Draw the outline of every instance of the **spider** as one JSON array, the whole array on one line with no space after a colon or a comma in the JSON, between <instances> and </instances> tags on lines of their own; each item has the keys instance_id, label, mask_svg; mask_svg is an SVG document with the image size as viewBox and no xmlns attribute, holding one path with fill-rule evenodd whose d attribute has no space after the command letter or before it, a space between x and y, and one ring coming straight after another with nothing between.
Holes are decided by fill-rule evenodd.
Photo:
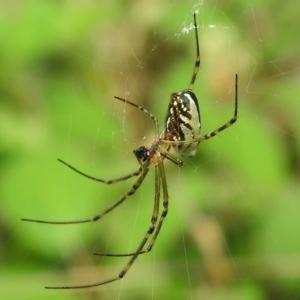
<instances>
[{"instance_id":1,"label":"spider","mask_svg":"<svg viewBox=\"0 0 300 300\"><path fill-rule=\"evenodd\" d=\"M150 147L142 146L132 151L133 152L139 164L138 170L128 175L116 179L104 180L88 175L84 173L60 159L57 160L76 172L92 180L106 184L114 184L131 178L137 176L137 179L130 189L119 199L106 209L92 218L76 221L46 221L30 219L21 219L25 221L52 224L77 224L97 221L113 210L135 193L137 189L141 186L149 171L150 166L154 166L155 174L155 182L154 205L150 225L135 252L124 254L104 254L94 253L94 255L109 256L130 256L129 260L118 275L107 280L78 286L58 286L44 287L48 289L73 289L88 288L98 286L117 281L125 276L139 255L150 252L155 243L164 221L168 213L169 199L164 163L165 158L182 167L183 162L170 152L171 146L181 155L185 157L191 157L195 156L198 144L203 141L208 140L235 123L237 119L238 101L238 75L235 76L235 98L234 115L229 121L217 129L201 137L200 132L201 127L199 106L196 96L193 92L194 85L200 66L200 51L197 26L196 13L194 13L193 17L195 33L196 51L196 59L191 80L188 88L179 92L171 93L170 100L165 120L165 129L160 134L157 118L144 108L128 100L115 96L114 98L138 109L152 119L155 129L155 140ZM159 216L160 196L162 190L162 211Z\"/></svg>"}]
</instances>

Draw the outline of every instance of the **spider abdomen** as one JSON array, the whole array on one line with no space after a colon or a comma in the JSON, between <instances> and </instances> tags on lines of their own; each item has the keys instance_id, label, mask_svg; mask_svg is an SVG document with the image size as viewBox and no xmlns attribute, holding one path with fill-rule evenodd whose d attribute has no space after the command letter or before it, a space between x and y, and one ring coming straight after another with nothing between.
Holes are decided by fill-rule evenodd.
<instances>
[{"instance_id":1,"label":"spider abdomen","mask_svg":"<svg viewBox=\"0 0 300 300\"><path fill-rule=\"evenodd\" d=\"M201 123L200 118L200 112L198 103L197 99L195 95L192 91L188 90L184 90L177 93L172 93L167 113L165 120L166 129L166 133L169 140L176 141L188 141L196 138L200 136ZM189 157L195 156L197 150L198 142L193 142L195 143L190 143L175 145L174 146L182 156Z\"/></svg>"}]
</instances>

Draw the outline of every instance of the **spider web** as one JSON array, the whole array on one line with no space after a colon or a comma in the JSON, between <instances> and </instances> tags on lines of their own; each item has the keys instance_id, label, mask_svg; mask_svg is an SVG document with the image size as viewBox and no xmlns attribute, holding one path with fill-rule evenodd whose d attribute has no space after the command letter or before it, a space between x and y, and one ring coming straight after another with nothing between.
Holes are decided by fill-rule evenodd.
<instances>
[{"instance_id":1,"label":"spider web","mask_svg":"<svg viewBox=\"0 0 300 300\"><path fill-rule=\"evenodd\" d=\"M257 3L246 1L164 1L164 3L141 1L129 5L119 1L112 3L52 3L31 1L27 7L14 8L7 2L3 11L1 31L3 71L1 78L0 122L2 186L1 217L2 264L0 293L8 299L41 298L65 299L69 298L90 299L299 299L299 241L297 227L299 212L299 122L297 116L299 109L299 48L296 31L299 26L294 2ZM170 93L188 88L195 59L195 45L192 12L198 12L201 65L194 89L199 101L203 134L213 131L232 117L234 102L234 75L239 74L239 117L236 124L200 146L196 157L184 160L185 165L180 168L169 162L165 163L170 199L169 212L153 250L148 254L139 256L123 281L94 289L50 292L41 288L46 285L82 285L108 279L118 274L126 263L128 258L102 258L91 253L127 253L135 250L150 224L154 192L154 173L152 169L141 189L120 207L95 224L56 226L19 222L22 217L50 220L79 220L96 214L116 200L133 184L134 180L106 186L87 180L55 162L56 157L63 159L86 173L108 179L123 176L139 168L131 150L143 145L148 146L154 139L153 121L138 110L113 99L114 95L126 98L146 108L158 118L161 131Z\"/></svg>"}]
</instances>

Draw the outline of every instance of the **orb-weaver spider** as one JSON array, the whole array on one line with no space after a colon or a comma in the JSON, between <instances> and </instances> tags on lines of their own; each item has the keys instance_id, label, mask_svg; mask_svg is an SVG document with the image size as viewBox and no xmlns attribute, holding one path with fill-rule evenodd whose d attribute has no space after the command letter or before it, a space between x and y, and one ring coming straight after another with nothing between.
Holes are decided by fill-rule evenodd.
<instances>
[{"instance_id":1,"label":"orb-weaver spider","mask_svg":"<svg viewBox=\"0 0 300 300\"><path fill-rule=\"evenodd\" d=\"M168 159L177 165L182 166L183 162L175 156L169 152L172 145L180 155L187 157L191 157L196 154L198 143L209 139L235 123L237 119L238 99L238 76L235 77L235 100L234 115L227 123L210 133L200 136L201 123L200 122L200 113L197 99L193 91L194 84L200 67L200 52L196 16L194 12L194 23L196 47L196 59L191 81L188 88L179 92L171 94L170 100L166 117L164 130L160 134L157 118L144 108L132 102L116 96L114 98L137 108L150 117L154 123L155 129L155 140L150 147L141 146L133 151L140 166L138 170L128 175L116 179L104 180L85 174L67 163L59 159L59 161L78 173L90 179L107 184L114 184L131 178L137 176L138 178L129 191L128 191L118 200L99 214L90 219L75 221L45 221L29 219L21 219L25 221L52 224L77 224L97 221L113 210L136 192L143 182L148 173L150 165L153 165L155 169L155 182L154 205L151 219L151 223L136 251L132 253L122 254L94 254L104 256L132 256L118 275L110 279L90 284L74 286L45 287L49 289L74 289L94 287L116 281L124 277L131 266L140 254L146 253L150 251L154 245L168 211L168 203L169 199L164 164L164 158ZM160 195L161 189L163 196L162 204L163 210L159 216Z\"/></svg>"}]
</instances>

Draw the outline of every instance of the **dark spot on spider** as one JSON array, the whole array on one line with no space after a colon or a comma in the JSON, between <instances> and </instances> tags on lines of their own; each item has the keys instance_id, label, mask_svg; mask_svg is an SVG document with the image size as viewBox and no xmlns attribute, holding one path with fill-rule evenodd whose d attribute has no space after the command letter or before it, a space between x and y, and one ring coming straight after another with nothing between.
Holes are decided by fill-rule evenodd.
<instances>
[{"instance_id":1,"label":"dark spot on spider","mask_svg":"<svg viewBox=\"0 0 300 300\"><path fill-rule=\"evenodd\" d=\"M149 149L144 146L139 147L138 149L134 150L134 153L138 159L144 161L142 162L146 161L146 160L149 156Z\"/></svg>"}]
</instances>

